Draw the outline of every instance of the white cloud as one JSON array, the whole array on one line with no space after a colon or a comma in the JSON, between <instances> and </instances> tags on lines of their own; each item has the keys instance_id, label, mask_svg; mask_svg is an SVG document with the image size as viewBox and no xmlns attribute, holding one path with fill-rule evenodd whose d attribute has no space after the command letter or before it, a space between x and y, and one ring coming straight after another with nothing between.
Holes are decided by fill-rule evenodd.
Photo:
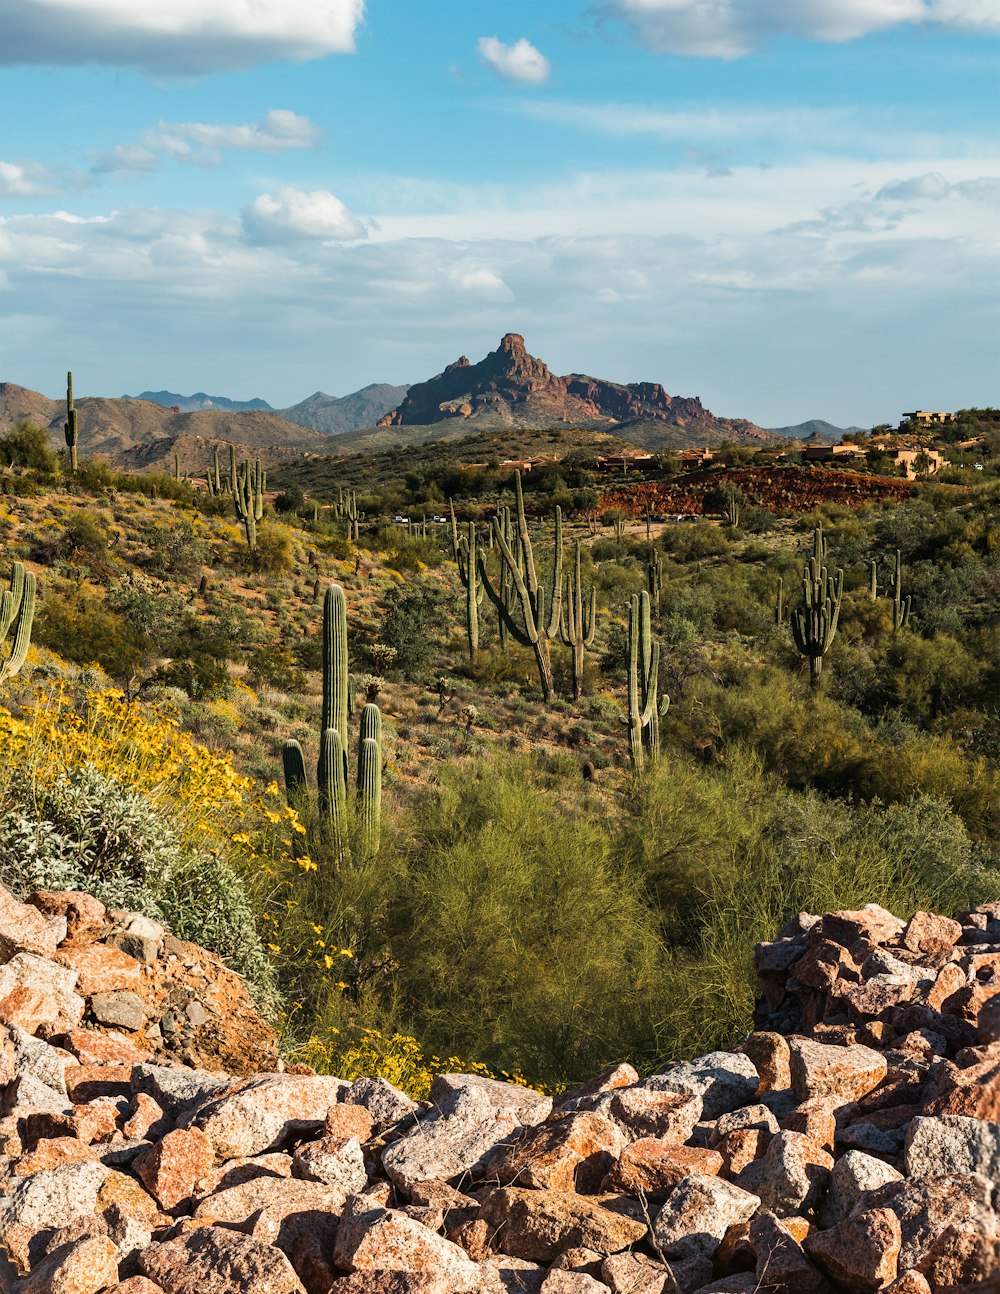
<instances>
[{"instance_id":1,"label":"white cloud","mask_svg":"<svg viewBox=\"0 0 1000 1294\"><path fill-rule=\"evenodd\" d=\"M67 180L51 168L40 163L28 161L18 162L0 161L0 198L32 198L50 195L58 191L65 186Z\"/></svg>"},{"instance_id":2,"label":"white cloud","mask_svg":"<svg viewBox=\"0 0 1000 1294\"><path fill-rule=\"evenodd\" d=\"M769 38L785 34L823 42L844 42L902 24L935 24L956 29L1000 29L1000 11L993 0L605 0L601 11L631 24L645 45L658 52L729 59L749 54Z\"/></svg>"},{"instance_id":3,"label":"white cloud","mask_svg":"<svg viewBox=\"0 0 1000 1294\"><path fill-rule=\"evenodd\" d=\"M494 36L479 38L477 49L481 59L503 78L519 82L536 84L544 82L550 74L550 64L547 58L524 37L509 46Z\"/></svg>"},{"instance_id":4,"label":"white cloud","mask_svg":"<svg viewBox=\"0 0 1000 1294\"><path fill-rule=\"evenodd\" d=\"M242 222L248 237L254 242L275 243L315 240L338 242L357 240L367 237L367 228L340 200L327 190L307 192L284 186L274 195L269 193L261 194L242 210Z\"/></svg>"},{"instance_id":5,"label":"white cloud","mask_svg":"<svg viewBox=\"0 0 1000 1294\"><path fill-rule=\"evenodd\" d=\"M4 0L0 65L40 64L53 65L105 64L138 67L157 74L188 74L249 67L279 59L309 60L354 50L354 34L364 14L364 0L210 0L158 0L143 4L133 0Z\"/></svg>"},{"instance_id":6,"label":"white cloud","mask_svg":"<svg viewBox=\"0 0 1000 1294\"><path fill-rule=\"evenodd\" d=\"M939 202L953 195L988 204L995 203L1000 197L1000 177L979 177L950 184L943 174L935 171L903 180L894 180L882 186L875 195L876 202L889 203L905 203L927 201Z\"/></svg>"},{"instance_id":7,"label":"white cloud","mask_svg":"<svg viewBox=\"0 0 1000 1294\"><path fill-rule=\"evenodd\" d=\"M142 140L148 148L167 152L182 160L217 160L223 150L251 150L275 153L316 147L322 137L322 130L307 117L286 109L270 109L260 123L244 124L172 123L161 122L157 130L146 132Z\"/></svg>"},{"instance_id":8,"label":"white cloud","mask_svg":"<svg viewBox=\"0 0 1000 1294\"><path fill-rule=\"evenodd\" d=\"M448 271L448 279L461 293L498 300L512 299L513 294L501 276L491 269L479 266L455 267Z\"/></svg>"},{"instance_id":9,"label":"white cloud","mask_svg":"<svg viewBox=\"0 0 1000 1294\"><path fill-rule=\"evenodd\" d=\"M93 175L115 174L119 175L143 173L155 170L160 166L160 158L147 148L137 145L116 144L111 149L97 157L91 169Z\"/></svg>"}]
</instances>

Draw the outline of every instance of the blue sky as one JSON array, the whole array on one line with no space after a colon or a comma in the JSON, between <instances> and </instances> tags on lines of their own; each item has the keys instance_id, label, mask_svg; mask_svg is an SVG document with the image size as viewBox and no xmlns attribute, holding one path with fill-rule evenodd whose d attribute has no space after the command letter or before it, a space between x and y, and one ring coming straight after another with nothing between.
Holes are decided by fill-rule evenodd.
<instances>
[{"instance_id":1,"label":"blue sky","mask_svg":"<svg viewBox=\"0 0 1000 1294\"><path fill-rule=\"evenodd\" d=\"M1000 403L1000 12L994 0L602 0L407 3L392 0L69 0L0 0L0 379L58 394L68 366L81 396L165 388L292 404L318 388L340 395L373 381L419 381L463 353L477 359L513 330L556 371L661 382L676 395L698 394L713 411L774 426L821 416L843 425L893 420L905 409Z\"/></svg>"}]
</instances>

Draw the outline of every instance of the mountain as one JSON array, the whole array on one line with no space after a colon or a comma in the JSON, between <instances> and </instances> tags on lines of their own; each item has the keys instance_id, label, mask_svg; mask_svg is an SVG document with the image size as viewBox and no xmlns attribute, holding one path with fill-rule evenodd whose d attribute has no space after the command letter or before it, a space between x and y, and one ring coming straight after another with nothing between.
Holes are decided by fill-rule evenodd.
<instances>
[{"instance_id":1,"label":"mountain","mask_svg":"<svg viewBox=\"0 0 1000 1294\"><path fill-rule=\"evenodd\" d=\"M332 436L372 427L406 397L407 387L378 383L369 385L358 391L342 397L334 397L319 391L297 404L279 411L281 416L291 422Z\"/></svg>"},{"instance_id":2,"label":"mountain","mask_svg":"<svg viewBox=\"0 0 1000 1294\"><path fill-rule=\"evenodd\" d=\"M326 436L285 420L273 411L257 410L238 412L211 409L181 414L148 399L78 398L77 402L80 453L105 457L115 466L130 467L140 466L173 468L174 441L182 437L185 456L181 465L193 471L205 467L216 445L227 452L230 442L258 454L268 462L306 453L319 453L330 444ZM24 418L49 430L54 445L62 447L66 403L10 383L0 383L0 435ZM194 461L194 444L201 444L205 454L200 463Z\"/></svg>"},{"instance_id":3,"label":"mountain","mask_svg":"<svg viewBox=\"0 0 1000 1294\"><path fill-rule=\"evenodd\" d=\"M867 430L856 426L842 428L820 419L811 419L796 425L767 429L771 436L786 439L813 440L817 442L838 443L844 438Z\"/></svg>"},{"instance_id":4,"label":"mountain","mask_svg":"<svg viewBox=\"0 0 1000 1294\"><path fill-rule=\"evenodd\" d=\"M378 427L431 426L452 420L476 428L504 426L540 427L567 424L574 426L627 429L628 440L653 448L727 438L763 441L771 438L764 430L745 420L720 418L705 409L699 398L671 396L659 383L621 384L580 374L553 375L545 363L527 353L523 336L507 333L496 350L474 365L464 355L434 378L410 387L405 398L379 421Z\"/></svg>"},{"instance_id":5,"label":"mountain","mask_svg":"<svg viewBox=\"0 0 1000 1294\"><path fill-rule=\"evenodd\" d=\"M257 398L247 401L236 401L220 396L210 396L200 391L188 397L169 391L145 391L136 397L125 395L122 399L146 400L168 408L175 408L181 412L190 412L206 409L216 409L230 412L253 411L273 411L271 406L263 399Z\"/></svg>"}]
</instances>

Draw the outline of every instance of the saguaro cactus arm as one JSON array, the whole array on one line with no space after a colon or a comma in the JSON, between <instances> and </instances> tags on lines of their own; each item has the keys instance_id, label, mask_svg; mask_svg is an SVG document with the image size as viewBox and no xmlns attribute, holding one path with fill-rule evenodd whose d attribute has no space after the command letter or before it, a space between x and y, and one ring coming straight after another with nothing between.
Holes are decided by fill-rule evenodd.
<instances>
[{"instance_id":1,"label":"saguaro cactus arm","mask_svg":"<svg viewBox=\"0 0 1000 1294\"><path fill-rule=\"evenodd\" d=\"M6 640L12 628L14 633L9 655L0 664L0 682L17 674L24 665L30 641L34 610L36 586L35 575L25 570L22 563L14 562L10 587L0 598L0 643Z\"/></svg>"}]
</instances>

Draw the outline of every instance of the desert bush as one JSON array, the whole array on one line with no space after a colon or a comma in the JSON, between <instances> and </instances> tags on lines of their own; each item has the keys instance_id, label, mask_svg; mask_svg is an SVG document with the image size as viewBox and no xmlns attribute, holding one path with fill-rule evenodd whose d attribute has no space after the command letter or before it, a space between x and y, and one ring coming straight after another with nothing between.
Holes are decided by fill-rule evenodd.
<instances>
[{"instance_id":1,"label":"desert bush","mask_svg":"<svg viewBox=\"0 0 1000 1294\"><path fill-rule=\"evenodd\" d=\"M45 476L54 476L58 467L58 458L51 444L47 430L36 426L25 420L20 422L5 436L0 439L0 464L32 469Z\"/></svg>"}]
</instances>

